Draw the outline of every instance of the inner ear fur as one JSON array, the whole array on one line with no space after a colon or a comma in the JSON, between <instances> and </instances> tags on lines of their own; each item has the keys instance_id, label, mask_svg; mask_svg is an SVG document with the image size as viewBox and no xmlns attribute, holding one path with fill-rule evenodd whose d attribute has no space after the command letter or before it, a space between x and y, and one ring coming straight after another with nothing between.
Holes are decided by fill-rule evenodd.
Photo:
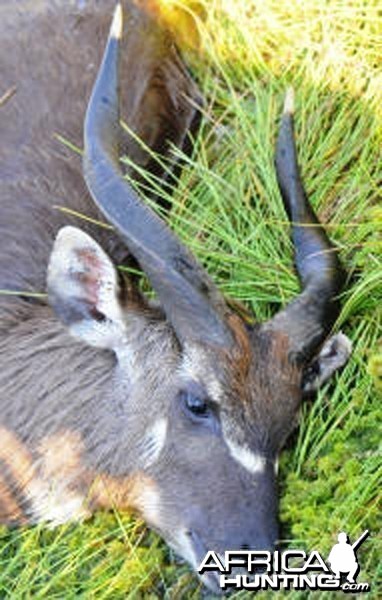
<instances>
[{"instance_id":1,"label":"inner ear fur","mask_svg":"<svg viewBox=\"0 0 382 600\"><path fill-rule=\"evenodd\" d=\"M67 226L60 230L56 238L51 255L48 268L47 282L49 302L59 319L68 327L71 334L93 346L115 349L123 342L126 327L124 319L123 302L123 285L116 269L111 260L95 240L81 230L71 226Z\"/></svg>"},{"instance_id":2,"label":"inner ear fur","mask_svg":"<svg viewBox=\"0 0 382 600\"><path fill-rule=\"evenodd\" d=\"M352 349L352 344L350 340L347 336L340 332L327 339L319 353L309 364L303 371L302 384L302 390L304 394L309 394L315 391L333 375L336 371L344 366L348 362Z\"/></svg>"}]
</instances>

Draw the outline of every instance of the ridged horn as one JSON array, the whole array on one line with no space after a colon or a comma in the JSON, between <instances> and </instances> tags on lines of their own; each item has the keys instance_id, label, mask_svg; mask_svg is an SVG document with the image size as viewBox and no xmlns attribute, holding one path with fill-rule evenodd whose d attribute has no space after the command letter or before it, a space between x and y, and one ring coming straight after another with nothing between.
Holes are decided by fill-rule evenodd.
<instances>
[{"instance_id":1,"label":"ridged horn","mask_svg":"<svg viewBox=\"0 0 382 600\"><path fill-rule=\"evenodd\" d=\"M131 252L147 275L158 296L167 318L172 324L180 342L200 342L227 347L233 343L233 337L224 320L228 312L224 299L207 274L189 251L162 220L144 202L124 178L119 163L120 122L119 117L119 51L122 32L122 9L119 3L116 8L105 52L87 109L84 128L84 174L87 186L95 202L108 220L113 224ZM173 69L179 68L179 57L168 66ZM157 78L162 69L160 63L157 69L153 69L153 75ZM156 105L151 108L160 114L162 106ZM158 58L162 64L164 58L162 52ZM176 95L176 88L168 93ZM171 57L165 58L170 63Z\"/></svg>"},{"instance_id":2,"label":"ridged horn","mask_svg":"<svg viewBox=\"0 0 382 600\"><path fill-rule=\"evenodd\" d=\"M292 226L292 236L295 252L295 261L299 277L303 288L301 294L271 320L266 326L287 333L290 344L290 356L300 362L308 361L322 343L338 315L339 309L337 297L343 286L345 275L338 258L337 252L317 218L307 199L298 164L294 133L294 103L293 90L289 89L287 93L276 147L275 162L278 183L286 211Z\"/></svg>"}]
</instances>

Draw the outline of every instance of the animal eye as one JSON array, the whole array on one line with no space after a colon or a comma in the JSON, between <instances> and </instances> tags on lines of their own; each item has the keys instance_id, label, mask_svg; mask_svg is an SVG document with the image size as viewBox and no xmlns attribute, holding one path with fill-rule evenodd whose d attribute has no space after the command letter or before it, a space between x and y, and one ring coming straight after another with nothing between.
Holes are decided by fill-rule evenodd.
<instances>
[{"instance_id":1,"label":"animal eye","mask_svg":"<svg viewBox=\"0 0 382 600\"><path fill-rule=\"evenodd\" d=\"M180 399L182 403L184 410L190 415L195 418L199 419L203 418L204 419L208 418L210 414L210 410L208 400L203 396L188 390L184 390L180 392Z\"/></svg>"},{"instance_id":2,"label":"animal eye","mask_svg":"<svg viewBox=\"0 0 382 600\"><path fill-rule=\"evenodd\" d=\"M189 393L185 396L185 402L188 409L194 414L198 416L205 416L208 412L208 408L207 403L204 399Z\"/></svg>"}]
</instances>

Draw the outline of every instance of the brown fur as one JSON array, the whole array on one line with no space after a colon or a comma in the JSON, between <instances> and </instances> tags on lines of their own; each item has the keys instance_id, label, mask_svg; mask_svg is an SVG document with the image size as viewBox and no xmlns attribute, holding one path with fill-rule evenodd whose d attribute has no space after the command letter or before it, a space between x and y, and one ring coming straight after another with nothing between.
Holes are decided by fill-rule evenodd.
<instances>
[{"instance_id":1,"label":"brown fur","mask_svg":"<svg viewBox=\"0 0 382 600\"><path fill-rule=\"evenodd\" d=\"M19 493L15 494L15 490L19 492L23 491L33 477L33 460L30 452L18 439L16 435L2 427L0 429L0 462L2 469L2 476L0 480L0 522L11 524L26 522L27 518L23 508Z\"/></svg>"}]
</instances>

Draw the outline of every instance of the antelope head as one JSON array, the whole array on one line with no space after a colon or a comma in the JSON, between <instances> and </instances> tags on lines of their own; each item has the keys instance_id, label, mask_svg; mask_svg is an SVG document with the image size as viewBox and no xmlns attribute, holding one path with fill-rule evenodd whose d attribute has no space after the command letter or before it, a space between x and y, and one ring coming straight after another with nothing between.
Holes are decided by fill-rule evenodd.
<instances>
[{"instance_id":1,"label":"antelope head","mask_svg":"<svg viewBox=\"0 0 382 600\"><path fill-rule=\"evenodd\" d=\"M222 553L228 549L272 550L278 539L276 472L278 453L294 425L304 390L311 390L347 360L349 345L341 334L325 342L339 310L337 299L345 278L334 249L306 199L297 164L293 130L293 108L288 94L277 143L276 166L279 186L292 227L297 269L302 283L302 293L267 323L250 326L230 308L204 268L126 180L119 164L120 121L119 116L119 53L123 15L117 6L105 53L87 110L84 129L84 177L94 201L145 272L158 297L159 305L150 304L120 276L110 259L94 240L77 228L67 227L59 232L50 261L48 280L50 304L72 334L84 343L111 351L115 355L114 387L102 402L110 402L109 455L98 461L108 463L107 474L120 478L136 472L150 482L136 505L150 525L196 569L208 549ZM219 590L214 576L207 574L201 578L211 589ZM157 118L163 108L159 98L152 110ZM168 129L163 120L159 135L165 136ZM178 117L174 106L168 122Z\"/></svg>"}]
</instances>

